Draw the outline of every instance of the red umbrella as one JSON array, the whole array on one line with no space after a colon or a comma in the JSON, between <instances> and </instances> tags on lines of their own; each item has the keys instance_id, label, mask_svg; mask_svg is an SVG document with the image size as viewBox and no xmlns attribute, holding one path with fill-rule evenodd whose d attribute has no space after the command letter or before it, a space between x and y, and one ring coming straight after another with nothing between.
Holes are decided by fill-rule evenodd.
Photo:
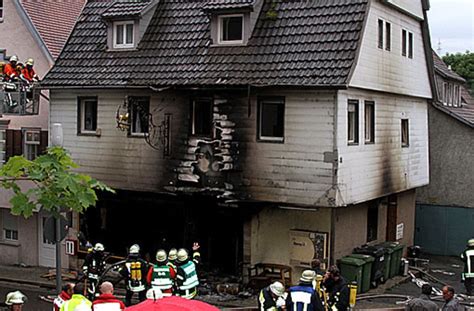
<instances>
[{"instance_id":1,"label":"red umbrella","mask_svg":"<svg viewBox=\"0 0 474 311\"><path fill-rule=\"evenodd\" d=\"M137 305L125 309L128 311L219 311L219 309L206 303L200 301L194 300L190 300L179 297L174 296L172 297L168 297L156 300L149 299Z\"/></svg>"}]
</instances>

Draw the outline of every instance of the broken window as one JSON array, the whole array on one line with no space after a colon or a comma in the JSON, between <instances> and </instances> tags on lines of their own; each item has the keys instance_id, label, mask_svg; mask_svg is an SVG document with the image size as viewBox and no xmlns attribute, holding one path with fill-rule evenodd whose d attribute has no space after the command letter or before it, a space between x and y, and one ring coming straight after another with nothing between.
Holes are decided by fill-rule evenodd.
<instances>
[{"instance_id":1,"label":"broken window","mask_svg":"<svg viewBox=\"0 0 474 311\"><path fill-rule=\"evenodd\" d=\"M129 135L133 135L137 134L139 135L144 134L149 132L149 119L150 101L150 97L139 97L129 96L129 108L130 122Z\"/></svg>"},{"instance_id":2,"label":"broken window","mask_svg":"<svg viewBox=\"0 0 474 311\"><path fill-rule=\"evenodd\" d=\"M262 140L279 142L283 142L284 138L284 125L285 103L285 97L272 97L270 98L259 98L258 105L258 139Z\"/></svg>"},{"instance_id":3,"label":"broken window","mask_svg":"<svg viewBox=\"0 0 474 311\"><path fill-rule=\"evenodd\" d=\"M218 17L218 44L238 44L243 43L244 25L243 19L243 15L224 15Z\"/></svg>"},{"instance_id":4,"label":"broken window","mask_svg":"<svg viewBox=\"0 0 474 311\"><path fill-rule=\"evenodd\" d=\"M365 104L364 113L365 129L364 127L365 133L365 143L374 143L375 139L375 117L374 102L370 101L366 101Z\"/></svg>"},{"instance_id":5,"label":"broken window","mask_svg":"<svg viewBox=\"0 0 474 311\"><path fill-rule=\"evenodd\" d=\"M134 48L134 21L126 21L124 22L113 22L113 48Z\"/></svg>"},{"instance_id":6,"label":"broken window","mask_svg":"<svg viewBox=\"0 0 474 311\"><path fill-rule=\"evenodd\" d=\"M407 119L402 119L401 122L401 137L402 147L408 147L409 145L409 120Z\"/></svg>"},{"instance_id":7,"label":"broken window","mask_svg":"<svg viewBox=\"0 0 474 311\"><path fill-rule=\"evenodd\" d=\"M33 160L39 155L40 143L41 139L40 130L38 129L34 130L30 129L23 129L23 140L24 144L23 149L23 154L27 160Z\"/></svg>"},{"instance_id":8,"label":"broken window","mask_svg":"<svg viewBox=\"0 0 474 311\"><path fill-rule=\"evenodd\" d=\"M95 134L97 129L97 97L88 97L86 98L79 98L79 108L78 114L79 118L78 127L78 133L91 133Z\"/></svg>"},{"instance_id":9,"label":"broken window","mask_svg":"<svg viewBox=\"0 0 474 311\"><path fill-rule=\"evenodd\" d=\"M369 207L367 211L367 242L371 242L372 241L377 240L378 226L378 207L376 203L374 201Z\"/></svg>"},{"instance_id":10,"label":"broken window","mask_svg":"<svg viewBox=\"0 0 474 311\"><path fill-rule=\"evenodd\" d=\"M191 134L197 136L211 137L213 128L212 125L212 114L213 114L212 110L213 106L212 103L212 99L197 99L192 101L191 122Z\"/></svg>"},{"instance_id":11,"label":"broken window","mask_svg":"<svg viewBox=\"0 0 474 311\"><path fill-rule=\"evenodd\" d=\"M18 239L18 218L11 214L10 210L8 209L2 209L3 213L2 212L3 228L3 239L13 241L17 241Z\"/></svg>"},{"instance_id":12,"label":"broken window","mask_svg":"<svg viewBox=\"0 0 474 311\"><path fill-rule=\"evenodd\" d=\"M348 144L358 144L359 139L358 127L359 117L358 112L359 114L359 110L358 108L359 104L358 100L349 100L348 105L348 125L347 123L348 129Z\"/></svg>"}]
</instances>

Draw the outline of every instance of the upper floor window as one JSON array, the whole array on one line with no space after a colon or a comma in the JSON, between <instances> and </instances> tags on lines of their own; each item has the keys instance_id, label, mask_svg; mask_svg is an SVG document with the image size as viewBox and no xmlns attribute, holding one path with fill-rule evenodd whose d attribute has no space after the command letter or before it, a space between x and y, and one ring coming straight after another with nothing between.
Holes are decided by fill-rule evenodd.
<instances>
[{"instance_id":1,"label":"upper floor window","mask_svg":"<svg viewBox=\"0 0 474 311\"><path fill-rule=\"evenodd\" d=\"M364 126L365 143L374 143L375 139L375 107L374 102L370 101L366 101L365 103L364 112L364 122L365 128Z\"/></svg>"},{"instance_id":2,"label":"upper floor window","mask_svg":"<svg viewBox=\"0 0 474 311\"><path fill-rule=\"evenodd\" d=\"M2 209L3 231L3 239L6 240L13 241L17 241L18 239L18 217L11 214L10 210L8 209Z\"/></svg>"},{"instance_id":3,"label":"upper floor window","mask_svg":"<svg viewBox=\"0 0 474 311\"><path fill-rule=\"evenodd\" d=\"M113 48L134 48L134 21L122 21L120 22L113 22Z\"/></svg>"},{"instance_id":4,"label":"upper floor window","mask_svg":"<svg viewBox=\"0 0 474 311\"><path fill-rule=\"evenodd\" d=\"M234 15L226 15L218 16L218 44L242 44L244 41L244 18L243 14L236 14Z\"/></svg>"},{"instance_id":5,"label":"upper floor window","mask_svg":"<svg viewBox=\"0 0 474 311\"><path fill-rule=\"evenodd\" d=\"M404 29L402 29L402 56L404 56L412 59L413 57L414 41L413 43L414 38L413 33L408 31Z\"/></svg>"},{"instance_id":6,"label":"upper floor window","mask_svg":"<svg viewBox=\"0 0 474 311\"><path fill-rule=\"evenodd\" d=\"M23 129L23 144L24 142L23 151L23 155L29 160L33 160L38 156L40 151L41 133L39 129L34 130L32 129Z\"/></svg>"},{"instance_id":7,"label":"upper floor window","mask_svg":"<svg viewBox=\"0 0 474 311\"><path fill-rule=\"evenodd\" d=\"M349 100L347 109L348 117L348 121L347 125L348 129L348 144L358 144L359 138L359 125L358 127L359 119L359 104L358 100Z\"/></svg>"},{"instance_id":8,"label":"upper floor window","mask_svg":"<svg viewBox=\"0 0 474 311\"><path fill-rule=\"evenodd\" d=\"M4 9L3 0L0 0L0 22L2 22L4 18Z\"/></svg>"},{"instance_id":9,"label":"upper floor window","mask_svg":"<svg viewBox=\"0 0 474 311\"><path fill-rule=\"evenodd\" d=\"M407 119L402 119L401 122L401 143L402 147L408 147L409 145L409 120Z\"/></svg>"},{"instance_id":10,"label":"upper floor window","mask_svg":"<svg viewBox=\"0 0 474 311\"><path fill-rule=\"evenodd\" d=\"M269 97L267 98L259 98L258 103L258 139L264 141L284 142L284 125L285 103L285 97Z\"/></svg>"},{"instance_id":11,"label":"upper floor window","mask_svg":"<svg viewBox=\"0 0 474 311\"><path fill-rule=\"evenodd\" d=\"M78 133L91 133L95 134L97 129L97 97L85 97L83 98L79 98L78 117Z\"/></svg>"},{"instance_id":12,"label":"upper floor window","mask_svg":"<svg viewBox=\"0 0 474 311\"><path fill-rule=\"evenodd\" d=\"M139 134L144 134L149 132L149 123L150 97L136 97L132 96L129 97L130 109L129 107L130 123L129 134L133 135L136 134L141 135Z\"/></svg>"},{"instance_id":13,"label":"upper floor window","mask_svg":"<svg viewBox=\"0 0 474 311\"><path fill-rule=\"evenodd\" d=\"M391 23L384 21L380 18L378 21L378 48L380 49L384 49L385 47L385 50L390 51L391 49Z\"/></svg>"},{"instance_id":14,"label":"upper floor window","mask_svg":"<svg viewBox=\"0 0 474 311\"><path fill-rule=\"evenodd\" d=\"M200 136L204 136L208 137L212 136L212 131L213 129L212 124L212 120L213 108L212 99L208 98L204 98L200 99L192 100L191 115L191 135Z\"/></svg>"}]
</instances>

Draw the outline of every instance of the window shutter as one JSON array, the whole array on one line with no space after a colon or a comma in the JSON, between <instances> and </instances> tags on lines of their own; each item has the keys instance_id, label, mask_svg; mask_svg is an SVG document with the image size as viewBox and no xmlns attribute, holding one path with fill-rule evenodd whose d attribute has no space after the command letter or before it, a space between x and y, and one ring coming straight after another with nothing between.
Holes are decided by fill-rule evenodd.
<instances>
[{"instance_id":1,"label":"window shutter","mask_svg":"<svg viewBox=\"0 0 474 311\"><path fill-rule=\"evenodd\" d=\"M22 141L22 131L20 130L15 130L7 129L6 132L6 143L7 147L6 154L6 160L7 162L9 158L13 156L21 155L23 154Z\"/></svg>"},{"instance_id":2,"label":"window shutter","mask_svg":"<svg viewBox=\"0 0 474 311\"><path fill-rule=\"evenodd\" d=\"M40 138L39 153L37 154L41 155L45 153L48 146L48 143L49 135L48 131L41 131Z\"/></svg>"}]
</instances>

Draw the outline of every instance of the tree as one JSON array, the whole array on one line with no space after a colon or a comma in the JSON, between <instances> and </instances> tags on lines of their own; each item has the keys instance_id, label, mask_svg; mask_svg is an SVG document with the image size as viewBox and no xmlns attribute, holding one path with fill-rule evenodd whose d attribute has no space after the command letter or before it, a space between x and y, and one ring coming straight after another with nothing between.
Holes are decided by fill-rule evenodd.
<instances>
[{"instance_id":1,"label":"tree","mask_svg":"<svg viewBox=\"0 0 474 311\"><path fill-rule=\"evenodd\" d=\"M38 157L34 160L30 161L21 156L13 156L0 170L0 186L6 189L11 189L14 194L10 201L12 208L11 210L13 215L21 215L26 218L31 216L36 208L48 211L55 217L59 217L61 212L65 209L81 213L91 206L95 206L97 199L96 190L114 192L114 190L87 175L76 173L71 170L79 167L62 147L50 147L45 154ZM35 186L28 189L22 188L21 181L26 180L33 182Z\"/></svg>"},{"instance_id":2,"label":"tree","mask_svg":"<svg viewBox=\"0 0 474 311\"><path fill-rule=\"evenodd\" d=\"M467 51L463 54L461 53L451 54L447 53L443 58L443 60L446 64L451 66L452 70L454 71L466 80L471 94L474 94L474 53Z\"/></svg>"}]
</instances>

